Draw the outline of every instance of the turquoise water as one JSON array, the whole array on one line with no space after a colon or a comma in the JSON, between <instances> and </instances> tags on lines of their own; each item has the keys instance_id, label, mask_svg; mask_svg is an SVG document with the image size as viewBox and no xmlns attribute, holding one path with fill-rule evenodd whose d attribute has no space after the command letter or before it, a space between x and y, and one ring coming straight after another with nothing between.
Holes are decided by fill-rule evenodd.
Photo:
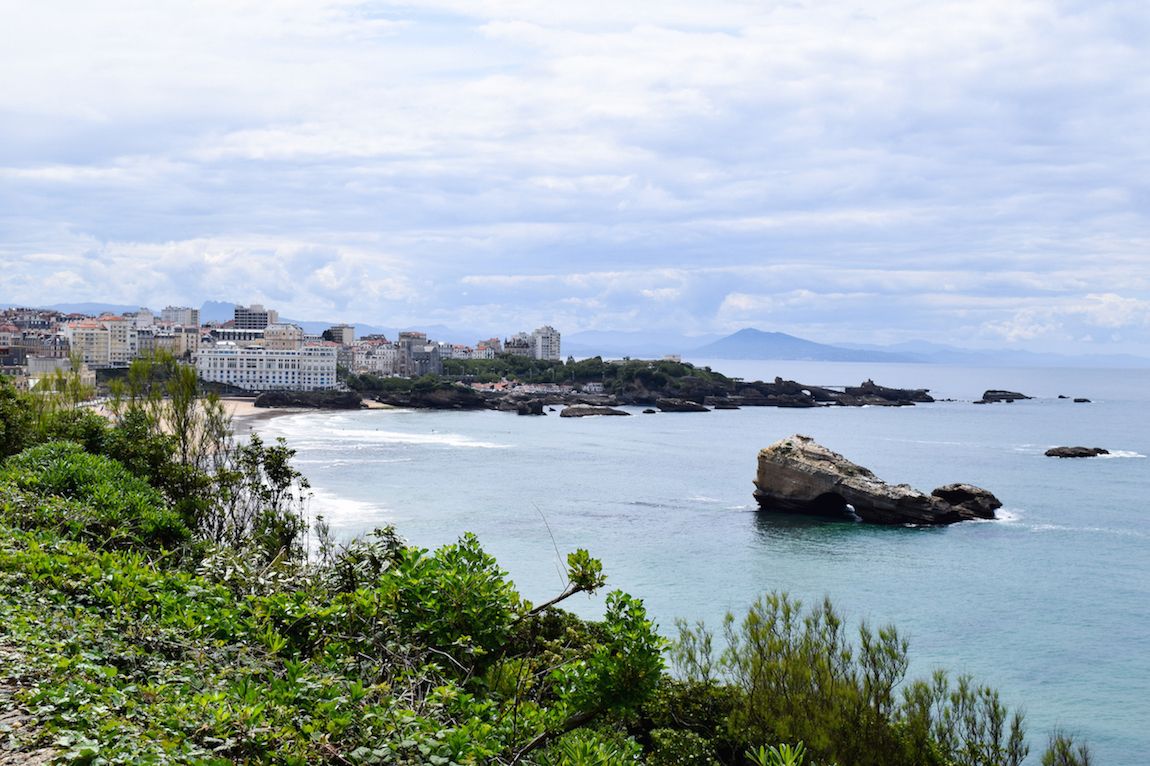
<instances>
[{"instance_id":1,"label":"turquoise water","mask_svg":"<svg viewBox=\"0 0 1150 766\"><path fill-rule=\"evenodd\" d=\"M351 536L391 522L413 543L433 548L472 530L509 571L525 596L538 601L561 590L561 553L583 546L602 559L611 585L641 596L666 633L677 616L718 626L726 610L740 611L765 590L785 590L809 603L827 594L849 618L896 624L911 643L912 676L940 667L973 675L999 688L1006 703L1025 707L1033 750L1040 751L1047 731L1057 725L1086 737L1103 764L1144 764L1150 749L1150 528L1144 496L1150 471L1150 371L1040 370L977 370L928 366L712 362L714 369L749 378L791 377L814 385L856 384L868 376L883 384L925 387L954 401L906 408L758 409L691 414L575 419L517 417L512 414L385 411L288 415L259 424L262 434L287 437L315 490L313 509L329 517L338 536ZM1004 502L1003 519L935 529L883 528L770 516L758 512L751 496L757 450L792 433L806 433L891 482L906 482L924 490L958 480L989 488ZM1115 457L1073 461L1043 457L1045 448L1063 444L1107 447ZM986 387L1019 390L1041 398L1007 405L971 405ZM601 600L577 598L569 607L587 617L599 614ZM1091 397L1090 405L1055 399L1060 394Z\"/></svg>"}]
</instances>

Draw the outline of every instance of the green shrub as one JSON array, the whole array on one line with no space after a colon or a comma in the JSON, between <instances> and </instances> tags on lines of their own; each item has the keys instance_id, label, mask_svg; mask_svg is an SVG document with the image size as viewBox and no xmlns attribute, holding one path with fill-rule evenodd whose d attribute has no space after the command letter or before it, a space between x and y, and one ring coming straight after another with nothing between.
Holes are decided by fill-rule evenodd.
<instances>
[{"instance_id":1,"label":"green shrub","mask_svg":"<svg viewBox=\"0 0 1150 766\"><path fill-rule=\"evenodd\" d=\"M53 442L28 449L6 461L0 469L0 486L9 489L2 509L5 521L17 527L57 529L67 537L84 541L96 548L119 548L136 547L171 550L190 539L190 531L178 514L169 508L163 496L144 480L131 474L118 462L102 456L89 454L75 442Z\"/></svg>"},{"instance_id":2,"label":"green shrub","mask_svg":"<svg viewBox=\"0 0 1150 766\"><path fill-rule=\"evenodd\" d=\"M713 748L708 740L688 729L655 729L650 734L652 743L647 759L648 766L717 766Z\"/></svg>"}]
</instances>

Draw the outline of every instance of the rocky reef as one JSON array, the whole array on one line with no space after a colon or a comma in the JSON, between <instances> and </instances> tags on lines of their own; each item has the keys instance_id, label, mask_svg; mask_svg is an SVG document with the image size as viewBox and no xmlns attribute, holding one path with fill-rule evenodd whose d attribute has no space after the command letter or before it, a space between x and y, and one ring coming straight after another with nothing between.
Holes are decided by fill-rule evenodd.
<instances>
[{"instance_id":1,"label":"rocky reef","mask_svg":"<svg viewBox=\"0 0 1150 766\"><path fill-rule=\"evenodd\" d=\"M781 440L760 451L754 495L762 510L859 520L868 523L892 525L940 525L975 519L992 519L1002 503L989 491L967 484L950 484L937 488L929 496L905 484L891 485L881 480L872 472L814 441L811 437L797 434Z\"/></svg>"},{"instance_id":2,"label":"rocky reef","mask_svg":"<svg viewBox=\"0 0 1150 766\"><path fill-rule=\"evenodd\" d=\"M1107 449L1096 447L1072 446L1061 446L1048 449L1043 455L1050 457L1065 458L1087 458L1110 454Z\"/></svg>"},{"instance_id":3,"label":"rocky reef","mask_svg":"<svg viewBox=\"0 0 1150 766\"><path fill-rule=\"evenodd\" d=\"M1002 402L1009 403L1020 400L1028 400L1034 398L1021 393L1004 390L986 390L983 394L981 399L976 401L975 404L1000 403Z\"/></svg>"},{"instance_id":4,"label":"rocky reef","mask_svg":"<svg viewBox=\"0 0 1150 766\"><path fill-rule=\"evenodd\" d=\"M358 409L364 406L360 395L356 392L342 391L268 391L261 394L254 399L253 406L260 408L302 408L325 409Z\"/></svg>"},{"instance_id":5,"label":"rocky reef","mask_svg":"<svg viewBox=\"0 0 1150 766\"><path fill-rule=\"evenodd\" d=\"M565 418L597 416L629 416L630 413L610 407L577 404L564 408L560 413L560 417Z\"/></svg>"}]
</instances>

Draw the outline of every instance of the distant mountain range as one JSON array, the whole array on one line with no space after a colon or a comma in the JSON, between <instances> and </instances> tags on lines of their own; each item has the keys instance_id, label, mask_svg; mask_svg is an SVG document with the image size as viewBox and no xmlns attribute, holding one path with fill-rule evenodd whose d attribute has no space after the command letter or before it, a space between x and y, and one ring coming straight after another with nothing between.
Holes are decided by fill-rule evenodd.
<instances>
[{"instance_id":1,"label":"distant mountain range","mask_svg":"<svg viewBox=\"0 0 1150 766\"><path fill-rule=\"evenodd\" d=\"M821 344L778 332L765 332L751 328L747 328L708 344L692 349L689 353L691 357L717 359L757 359L807 361L862 362L916 362L921 360L911 355L877 350L858 349Z\"/></svg>"}]
</instances>

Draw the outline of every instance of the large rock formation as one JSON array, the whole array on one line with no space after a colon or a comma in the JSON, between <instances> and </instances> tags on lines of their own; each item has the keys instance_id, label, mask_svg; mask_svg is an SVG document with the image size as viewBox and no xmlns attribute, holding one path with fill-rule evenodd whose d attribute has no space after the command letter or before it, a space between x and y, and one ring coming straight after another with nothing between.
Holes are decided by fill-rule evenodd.
<instances>
[{"instance_id":1,"label":"large rock formation","mask_svg":"<svg viewBox=\"0 0 1150 766\"><path fill-rule=\"evenodd\" d=\"M817 443L810 436L794 435L760 450L754 496L763 510L857 519L869 523L902 525L906 524L927 525L948 524L964 520L994 517L994 511L1002 505L990 492L970 485L954 484L944 486L927 495L905 484L891 485L879 479L869 470Z\"/></svg>"},{"instance_id":2,"label":"large rock formation","mask_svg":"<svg viewBox=\"0 0 1150 766\"><path fill-rule=\"evenodd\" d=\"M1020 400L1028 400L1033 398L1024 394L1017 392L1002 390L986 390L981 399L974 403L980 404L1004 402L1009 403Z\"/></svg>"},{"instance_id":3,"label":"large rock formation","mask_svg":"<svg viewBox=\"0 0 1150 766\"><path fill-rule=\"evenodd\" d=\"M364 406L360 394L353 391L268 391L261 394L254 399L253 406L260 408L303 408L326 409L358 409Z\"/></svg>"},{"instance_id":4,"label":"large rock formation","mask_svg":"<svg viewBox=\"0 0 1150 766\"><path fill-rule=\"evenodd\" d=\"M573 405L563 409L560 413L560 417L566 418L596 416L630 416L628 412L604 406L580 405Z\"/></svg>"},{"instance_id":5,"label":"large rock formation","mask_svg":"<svg viewBox=\"0 0 1150 766\"><path fill-rule=\"evenodd\" d=\"M656 401L656 407L663 412L709 412L710 410L704 405L693 401L677 398L661 398Z\"/></svg>"},{"instance_id":6,"label":"large rock formation","mask_svg":"<svg viewBox=\"0 0 1150 766\"><path fill-rule=\"evenodd\" d=\"M1049 457L1068 458L1087 458L1110 454L1107 449L1096 447L1072 446L1061 446L1048 449L1044 454Z\"/></svg>"}]
</instances>

